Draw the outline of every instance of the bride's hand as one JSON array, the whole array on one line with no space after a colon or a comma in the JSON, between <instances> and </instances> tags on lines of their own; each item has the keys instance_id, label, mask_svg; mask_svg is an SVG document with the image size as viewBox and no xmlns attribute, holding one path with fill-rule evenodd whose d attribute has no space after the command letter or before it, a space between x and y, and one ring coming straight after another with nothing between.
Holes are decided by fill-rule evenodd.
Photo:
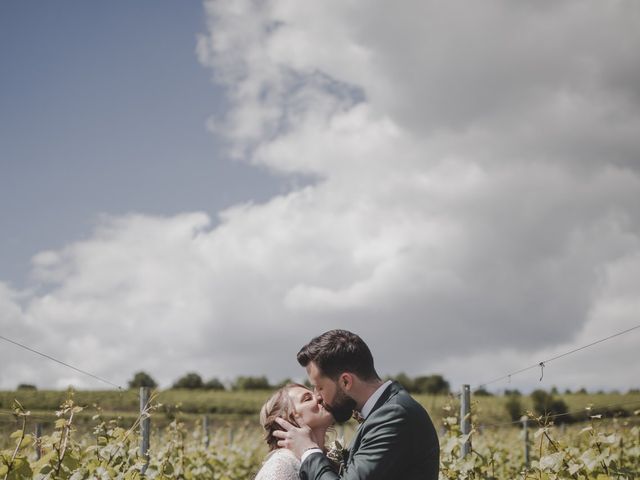
<instances>
[{"instance_id":1,"label":"bride's hand","mask_svg":"<svg viewBox=\"0 0 640 480\"><path fill-rule=\"evenodd\" d=\"M299 459L305 451L314 448L320 448L317 443L313 440L311 429L306 425L302 425L300 428L295 426L283 419L277 417L276 421L284 430L277 430L273 432L273 435L279 439L278 446L290 449Z\"/></svg>"}]
</instances>

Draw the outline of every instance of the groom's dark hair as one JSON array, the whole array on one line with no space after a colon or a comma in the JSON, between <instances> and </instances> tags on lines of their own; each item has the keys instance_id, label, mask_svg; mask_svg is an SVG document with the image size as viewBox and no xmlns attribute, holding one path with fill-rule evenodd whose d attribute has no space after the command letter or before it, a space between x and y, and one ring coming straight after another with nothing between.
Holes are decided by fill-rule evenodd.
<instances>
[{"instance_id":1,"label":"groom's dark hair","mask_svg":"<svg viewBox=\"0 0 640 480\"><path fill-rule=\"evenodd\" d=\"M301 366L306 367L310 362L314 362L322 374L335 381L342 373L347 372L355 374L361 379L367 381L379 379L377 372L375 371L373 357L366 343L357 335L349 331L336 329L328 331L314 338L297 353L297 360Z\"/></svg>"}]
</instances>

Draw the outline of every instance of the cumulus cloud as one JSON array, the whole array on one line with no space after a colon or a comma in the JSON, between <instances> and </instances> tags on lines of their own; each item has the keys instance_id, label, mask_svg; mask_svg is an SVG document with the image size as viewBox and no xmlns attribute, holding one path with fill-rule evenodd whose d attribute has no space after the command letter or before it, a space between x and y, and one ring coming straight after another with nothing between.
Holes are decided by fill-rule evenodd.
<instances>
[{"instance_id":1,"label":"cumulus cloud","mask_svg":"<svg viewBox=\"0 0 640 480\"><path fill-rule=\"evenodd\" d=\"M311 276L312 268L285 295L285 306L305 318L357 326L381 341L384 358L396 368L422 370L443 357L456 360L489 351L524 351L532 355L580 341L594 321L614 327L612 318L593 315L611 299L603 294L611 282L607 274L611 265L624 264L637 253L639 181L637 174L640 124L637 82L640 70L632 55L639 43L636 5L630 2L561 2L551 5L495 1L473 7L463 2L406 2L395 4L357 2L310 5L292 1L236 3L232 8L219 2L208 2L211 35L200 40L200 58L217 72L223 70L235 106L221 130L243 150L245 158L284 173L313 173L321 179L310 191L311 201L298 205L321 245L338 235L343 247L325 257L341 259L335 271ZM249 44L232 40L238 23L255 23ZM241 114L249 105L260 125L248 134ZM397 356L400 345L413 354ZM313 243L305 238L301 250Z\"/></svg>"},{"instance_id":2,"label":"cumulus cloud","mask_svg":"<svg viewBox=\"0 0 640 480\"><path fill-rule=\"evenodd\" d=\"M440 371L457 383L479 383L638 323L635 289L639 279L640 119L640 65L634 60L640 44L637 6L633 1L491 2L475 5L454 1L407 2L403 3L272 1L205 2L209 32L198 39L197 56L229 94L227 116L210 120L211 130L229 142L230 155L286 175L308 175L314 182L260 204L242 204L221 213L216 225L204 214L192 213L166 218L137 215L103 219L90 239L34 256L34 278L48 290L18 301L10 290L1 290L3 309L41 333L38 344L93 371L123 382L133 371L145 368L166 384L188 370L225 377L242 373L267 374L274 380L302 374L293 359L299 346L328 328L343 327L359 332L371 344L381 373ZM625 388L638 376L635 332L558 364L548 381L559 385ZM44 384L62 375L34 370ZM522 380L525 387L537 383L534 374ZM0 379L6 387L18 376L12 374ZM15 355L4 360L21 364Z\"/></svg>"}]
</instances>

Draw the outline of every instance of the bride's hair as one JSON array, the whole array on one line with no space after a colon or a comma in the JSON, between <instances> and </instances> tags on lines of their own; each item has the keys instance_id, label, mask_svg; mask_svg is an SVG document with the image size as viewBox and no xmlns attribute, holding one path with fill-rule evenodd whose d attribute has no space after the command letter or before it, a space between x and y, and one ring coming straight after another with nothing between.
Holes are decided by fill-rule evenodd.
<instances>
[{"instance_id":1,"label":"bride's hair","mask_svg":"<svg viewBox=\"0 0 640 480\"><path fill-rule=\"evenodd\" d=\"M295 418L295 407L289 393L290 389L297 387L308 388L303 385L294 383L290 383L277 390L265 403L262 407L260 413L260 423L265 431L265 439L270 451L279 448L277 444L279 439L272 435L274 431L284 429L276 422L276 418L281 418L298 427L300 426Z\"/></svg>"}]
</instances>

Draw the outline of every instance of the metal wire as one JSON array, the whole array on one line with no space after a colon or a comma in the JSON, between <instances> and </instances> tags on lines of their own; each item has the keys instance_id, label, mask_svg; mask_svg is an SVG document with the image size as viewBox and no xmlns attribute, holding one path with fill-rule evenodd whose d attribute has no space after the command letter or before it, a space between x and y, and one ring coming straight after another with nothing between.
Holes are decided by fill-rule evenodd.
<instances>
[{"instance_id":1,"label":"metal wire","mask_svg":"<svg viewBox=\"0 0 640 480\"><path fill-rule=\"evenodd\" d=\"M544 368L551 362L591 347L611 339L625 334L640 328L640 324L635 326L598 340L552 357L516 371L508 373L502 376L480 384L474 389L476 391L482 389L488 385L507 379L524 372L534 369L541 369L541 374L544 373ZM540 379L542 381L542 374Z\"/></svg>"},{"instance_id":2,"label":"metal wire","mask_svg":"<svg viewBox=\"0 0 640 480\"><path fill-rule=\"evenodd\" d=\"M43 353L28 346L0 335L0 339L13 344L19 347L62 365L77 372L95 379L106 384L113 386L120 390L124 390L122 387L103 378L91 373L73 366L44 353Z\"/></svg>"}]
</instances>

